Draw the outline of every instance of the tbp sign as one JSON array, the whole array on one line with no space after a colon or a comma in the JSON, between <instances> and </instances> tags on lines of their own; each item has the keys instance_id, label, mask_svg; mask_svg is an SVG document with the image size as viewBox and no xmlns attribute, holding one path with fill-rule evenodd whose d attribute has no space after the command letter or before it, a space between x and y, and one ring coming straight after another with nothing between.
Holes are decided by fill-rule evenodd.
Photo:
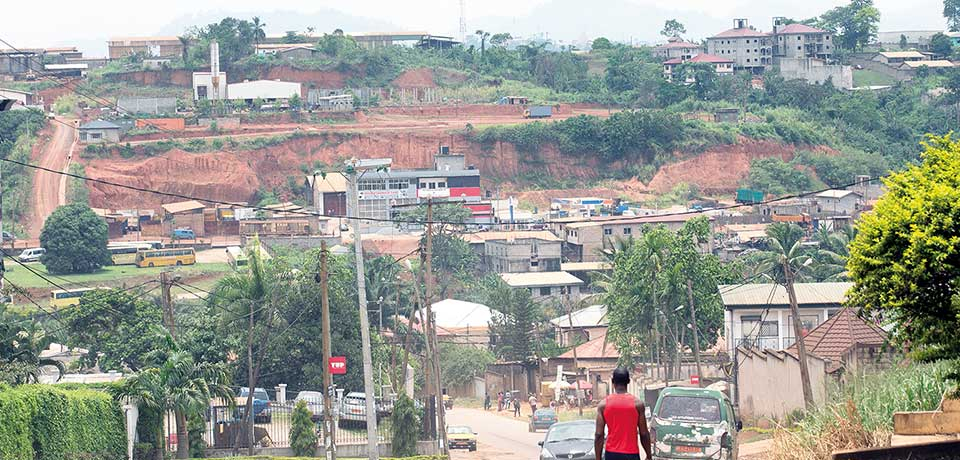
<instances>
[{"instance_id":1,"label":"tbp sign","mask_svg":"<svg viewBox=\"0 0 960 460\"><path fill-rule=\"evenodd\" d=\"M346 357L342 356L334 356L329 359L329 370L331 374L336 375L342 375L347 373Z\"/></svg>"}]
</instances>

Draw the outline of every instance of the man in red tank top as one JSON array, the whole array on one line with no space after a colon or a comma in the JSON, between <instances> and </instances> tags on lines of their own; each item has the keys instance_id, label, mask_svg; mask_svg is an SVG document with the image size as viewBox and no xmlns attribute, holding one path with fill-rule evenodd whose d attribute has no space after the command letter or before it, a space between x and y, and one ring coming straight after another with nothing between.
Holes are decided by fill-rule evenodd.
<instances>
[{"instance_id":1,"label":"man in red tank top","mask_svg":"<svg viewBox=\"0 0 960 460\"><path fill-rule=\"evenodd\" d=\"M630 381L629 372L624 368L618 368L613 371L612 381L614 393L606 397L598 406L595 437L595 446L596 460L640 460L640 446L645 454L645 459L651 459L651 441L645 417L645 410L643 402L634 396L627 393L627 386Z\"/></svg>"}]
</instances>

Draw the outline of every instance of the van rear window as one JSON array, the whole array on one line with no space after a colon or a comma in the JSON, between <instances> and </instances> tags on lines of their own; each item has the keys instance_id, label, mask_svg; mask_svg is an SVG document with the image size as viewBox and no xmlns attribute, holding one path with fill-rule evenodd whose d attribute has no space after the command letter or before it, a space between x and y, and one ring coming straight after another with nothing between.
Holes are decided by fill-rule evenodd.
<instances>
[{"instance_id":1,"label":"van rear window","mask_svg":"<svg viewBox=\"0 0 960 460\"><path fill-rule=\"evenodd\" d=\"M679 420L686 420L710 422L721 422L720 403L719 399L701 397L687 396L665 396L661 402L658 417L666 419Z\"/></svg>"}]
</instances>

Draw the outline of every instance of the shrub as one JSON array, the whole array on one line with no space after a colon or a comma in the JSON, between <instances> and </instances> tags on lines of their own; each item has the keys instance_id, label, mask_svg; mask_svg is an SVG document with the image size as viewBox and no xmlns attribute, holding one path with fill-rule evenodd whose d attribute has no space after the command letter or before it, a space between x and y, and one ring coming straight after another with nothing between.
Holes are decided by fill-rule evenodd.
<instances>
[{"instance_id":1,"label":"shrub","mask_svg":"<svg viewBox=\"0 0 960 460\"><path fill-rule=\"evenodd\" d=\"M420 421L418 417L412 400L404 394L401 394L395 404L392 416L392 451L394 456L401 457L408 457L416 455L416 444L420 430Z\"/></svg>"},{"instance_id":2,"label":"shrub","mask_svg":"<svg viewBox=\"0 0 960 460\"><path fill-rule=\"evenodd\" d=\"M78 203L58 207L45 222L40 235L40 243L47 251L41 258L41 262L51 274L76 273L90 273L111 262L110 254L107 250L107 224L86 205Z\"/></svg>"},{"instance_id":3,"label":"shrub","mask_svg":"<svg viewBox=\"0 0 960 460\"><path fill-rule=\"evenodd\" d=\"M316 453L317 441L317 437L314 424L311 420L311 414L305 401L301 400L297 402L292 414L290 434L290 446L296 456L312 456Z\"/></svg>"},{"instance_id":4,"label":"shrub","mask_svg":"<svg viewBox=\"0 0 960 460\"><path fill-rule=\"evenodd\" d=\"M109 460L126 458L126 434L123 415L119 407L106 392L91 390L66 390L46 385L26 385L13 388L0 388L0 458L7 460L51 460L88 458Z\"/></svg>"}]
</instances>

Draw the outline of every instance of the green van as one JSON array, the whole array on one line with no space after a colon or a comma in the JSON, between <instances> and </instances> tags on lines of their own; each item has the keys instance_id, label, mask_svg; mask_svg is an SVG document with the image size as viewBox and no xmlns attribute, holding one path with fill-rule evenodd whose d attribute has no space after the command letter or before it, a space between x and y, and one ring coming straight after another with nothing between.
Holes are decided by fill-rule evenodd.
<instances>
[{"instance_id":1,"label":"green van","mask_svg":"<svg viewBox=\"0 0 960 460\"><path fill-rule=\"evenodd\" d=\"M727 396L723 392L713 389L668 387L661 392L653 412L650 425L653 459L737 460L737 433L742 427Z\"/></svg>"}]
</instances>

